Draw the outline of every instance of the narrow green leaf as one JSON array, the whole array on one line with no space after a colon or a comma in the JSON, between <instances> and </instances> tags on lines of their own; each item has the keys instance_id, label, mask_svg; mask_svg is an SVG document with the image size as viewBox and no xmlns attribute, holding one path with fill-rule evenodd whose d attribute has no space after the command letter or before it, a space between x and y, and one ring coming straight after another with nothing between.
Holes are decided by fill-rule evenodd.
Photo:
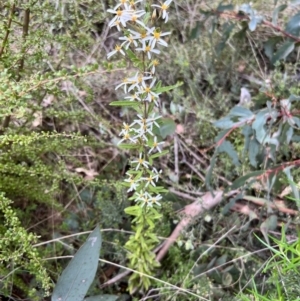
<instances>
[{"instance_id":1,"label":"narrow green leaf","mask_svg":"<svg viewBox=\"0 0 300 301\"><path fill-rule=\"evenodd\" d=\"M134 144L124 144L122 143L117 146L121 149L137 149L141 146Z\"/></svg>"},{"instance_id":2,"label":"narrow green leaf","mask_svg":"<svg viewBox=\"0 0 300 301\"><path fill-rule=\"evenodd\" d=\"M135 67L137 67L141 69L143 68L143 62L131 51L133 50L128 49L124 51L126 52L126 53L129 58L133 63Z\"/></svg>"},{"instance_id":3,"label":"narrow green leaf","mask_svg":"<svg viewBox=\"0 0 300 301\"><path fill-rule=\"evenodd\" d=\"M111 106L119 106L134 107L139 106L140 104L139 102L133 101L119 100L121 101L114 101L109 104Z\"/></svg>"},{"instance_id":4,"label":"narrow green leaf","mask_svg":"<svg viewBox=\"0 0 300 301\"><path fill-rule=\"evenodd\" d=\"M199 21L197 21L195 26L192 30L190 36L191 41L192 39L196 39L200 36L201 32L201 31L203 28L203 23Z\"/></svg>"},{"instance_id":5,"label":"narrow green leaf","mask_svg":"<svg viewBox=\"0 0 300 301\"><path fill-rule=\"evenodd\" d=\"M159 93L161 93L169 91L179 87L184 84L182 83L184 82L177 82L175 85L162 87L157 87L157 86L155 87L154 92Z\"/></svg>"},{"instance_id":6,"label":"narrow green leaf","mask_svg":"<svg viewBox=\"0 0 300 301\"><path fill-rule=\"evenodd\" d=\"M268 232L276 229L277 227L277 219L278 221L277 215L271 215L261 224L260 229L264 237L268 244L270 244L268 234Z\"/></svg>"},{"instance_id":7,"label":"narrow green leaf","mask_svg":"<svg viewBox=\"0 0 300 301\"><path fill-rule=\"evenodd\" d=\"M217 154L218 154L217 149L216 149L213 155L210 160L210 165L205 177L205 184L207 188L207 189L211 190L211 188L210 183L213 170L216 162Z\"/></svg>"},{"instance_id":8,"label":"narrow green leaf","mask_svg":"<svg viewBox=\"0 0 300 301\"><path fill-rule=\"evenodd\" d=\"M124 209L124 210L126 214L136 216L140 215L140 213L142 209L139 205L134 205L136 206L131 206Z\"/></svg>"},{"instance_id":9,"label":"narrow green leaf","mask_svg":"<svg viewBox=\"0 0 300 301\"><path fill-rule=\"evenodd\" d=\"M262 170L258 171L257 171L249 173L241 177L240 177L233 182L231 186L231 189L236 189L246 184L246 181L252 178L255 178L263 174L265 172Z\"/></svg>"},{"instance_id":10,"label":"narrow green leaf","mask_svg":"<svg viewBox=\"0 0 300 301\"><path fill-rule=\"evenodd\" d=\"M53 301L82 301L84 298L90 286L94 279L97 269L100 250L102 241L99 226L97 225L93 232L89 236L87 240L83 245L77 252L69 264L64 270L59 278L57 283L54 289L51 299Z\"/></svg>"},{"instance_id":11,"label":"narrow green leaf","mask_svg":"<svg viewBox=\"0 0 300 301\"><path fill-rule=\"evenodd\" d=\"M249 156L250 164L254 167L256 168L257 166L257 156L261 147L261 145L257 142L258 141L254 138L250 140L249 149Z\"/></svg>"},{"instance_id":12,"label":"narrow green leaf","mask_svg":"<svg viewBox=\"0 0 300 301\"><path fill-rule=\"evenodd\" d=\"M157 158L165 155L169 153L169 150L165 150L154 154L149 157L152 159Z\"/></svg>"}]
</instances>

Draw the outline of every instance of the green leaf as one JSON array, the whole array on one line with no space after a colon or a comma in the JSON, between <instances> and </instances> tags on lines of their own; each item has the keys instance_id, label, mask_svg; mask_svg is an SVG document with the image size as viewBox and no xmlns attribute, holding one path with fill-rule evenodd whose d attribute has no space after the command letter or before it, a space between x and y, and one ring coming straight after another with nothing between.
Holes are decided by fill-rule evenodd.
<instances>
[{"instance_id":1,"label":"green leaf","mask_svg":"<svg viewBox=\"0 0 300 301\"><path fill-rule=\"evenodd\" d=\"M217 154L218 154L217 149L216 149L213 155L210 159L210 166L206 174L205 179L205 183L206 187L210 190L211 188L210 183L212 175L213 170L216 162Z\"/></svg>"},{"instance_id":2,"label":"green leaf","mask_svg":"<svg viewBox=\"0 0 300 301\"><path fill-rule=\"evenodd\" d=\"M124 144L122 143L117 146L121 149L138 149L140 146L136 144Z\"/></svg>"},{"instance_id":3,"label":"green leaf","mask_svg":"<svg viewBox=\"0 0 300 301\"><path fill-rule=\"evenodd\" d=\"M224 140L221 145L217 148L218 153L224 152L228 154L231 158L233 162L234 165L238 166L240 165L238 155L230 141Z\"/></svg>"},{"instance_id":4,"label":"green leaf","mask_svg":"<svg viewBox=\"0 0 300 301\"><path fill-rule=\"evenodd\" d=\"M263 174L265 172L262 170L258 171L257 171L249 173L241 177L240 177L233 182L231 186L231 189L236 189L242 186L246 183L246 181L252 178L255 178Z\"/></svg>"},{"instance_id":5,"label":"green leaf","mask_svg":"<svg viewBox=\"0 0 300 301\"><path fill-rule=\"evenodd\" d=\"M165 155L169 153L169 150L165 150L154 154L149 157L152 159L157 158Z\"/></svg>"},{"instance_id":6,"label":"green leaf","mask_svg":"<svg viewBox=\"0 0 300 301\"><path fill-rule=\"evenodd\" d=\"M218 56L219 56L226 46L226 44L229 38L232 31L235 27L235 24L231 23L232 22L227 22L222 25L222 37L221 41L217 44L216 48L216 52Z\"/></svg>"},{"instance_id":7,"label":"green leaf","mask_svg":"<svg viewBox=\"0 0 300 301\"><path fill-rule=\"evenodd\" d=\"M268 244L270 244L268 236L268 232L276 229L277 227L277 222L278 220L277 215L271 215L261 224L260 229L264 237Z\"/></svg>"},{"instance_id":8,"label":"green leaf","mask_svg":"<svg viewBox=\"0 0 300 301\"><path fill-rule=\"evenodd\" d=\"M136 206L131 206L124 209L125 213L129 215L138 216L141 214L142 208L138 205L134 205Z\"/></svg>"},{"instance_id":9,"label":"green leaf","mask_svg":"<svg viewBox=\"0 0 300 301\"><path fill-rule=\"evenodd\" d=\"M223 118L214 122L213 125L216 127L223 129L231 129L232 127L235 123L234 120L233 122L229 116L227 116Z\"/></svg>"},{"instance_id":10,"label":"green leaf","mask_svg":"<svg viewBox=\"0 0 300 301\"><path fill-rule=\"evenodd\" d=\"M274 50L277 43L278 43L283 40L282 39L281 37L271 37L263 44L264 46L264 51L266 55L269 59L271 61L274 55L275 50Z\"/></svg>"},{"instance_id":11,"label":"green leaf","mask_svg":"<svg viewBox=\"0 0 300 301\"><path fill-rule=\"evenodd\" d=\"M234 10L234 5L230 4L226 4L224 5L223 6L222 1L217 8L216 11L221 12L227 11L231 11Z\"/></svg>"},{"instance_id":12,"label":"green leaf","mask_svg":"<svg viewBox=\"0 0 300 301\"><path fill-rule=\"evenodd\" d=\"M195 26L192 30L190 36L191 41L192 39L196 39L200 36L201 32L201 31L203 28L203 22L197 21Z\"/></svg>"},{"instance_id":13,"label":"green leaf","mask_svg":"<svg viewBox=\"0 0 300 301\"><path fill-rule=\"evenodd\" d=\"M159 129L160 133L160 136L164 139L168 136L174 134L176 129L176 123L170 118L163 118L165 119L161 119L161 123L162 123Z\"/></svg>"},{"instance_id":14,"label":"green leaf","mask_svg":"<svg viewBox=\"0 0 300 301\"><path fill-rule=\"evenodd\" d=\"M261 146L254 137L253 139L250 140L249 147L249 156L250 164L254 167L256 168L257 166L257 156L260 150Z\"/></svg>"},{"instance_id":15,"label":"green leaf","mask_svg":"<svg viewBox=\"0 0 300 301\"><path fill-rule=\"evenodd\" d=\"M154 90L155 93L161 93L169 91L179 87L184 84L182 83L184 82L178 82L174 85L170 86L160 87L156 86Z\"/></svg>"},{"instance_id":16,"label":"green leaf","mask_svg":"<svg viewBox=\"0 0 300 301\"><path fill-rule=\"evenodd\" d=\"M143 69L143 65L144 66L142 61L129 49L128 49L124 51L126 52L126 53L129 58L133 63L135 67L137 67L141 69Z\"/></svg>"},{"instance_id":17,"label":"green leaf","mask_svg":"<svg viewBox=\"0 0 300 301\"><path fill-rule=\"evenodd\" d=\"M285 4L283 4L275 8L273 12L272 23L273 25L277 25L278 20L278 16L280 12L284 11L287 7L287 5Z\"/></svg>"},{"instance_id":18,"label":"green leaf","mask_svg":"<svg viewBox=\"0 0 300 301\"><path fill-rule=\"evenodd\" d=\"M295 46L295 42L293 41L286 41L277 51L273 56L271 61L273 65L274 64L279 60L284 59L284 61L293 50L294 50Z\"/></svg>"},{"instance_id":19,"label":"green leaf","mask_svg":"<svg viewBox=\"0 0 300 301\"><path fill-rule=\"evenodd\" d=\"M299 101L300 100L300 96L294 95L293 94L289 96L288 100L291 102L295 101Z\"/></svg>"},{"instance_id":20,"label":"green leaf","mask_svg":"<svg viewBox=\"0 0 300 301\"><path fill-rule=\"evenodd\" d=\"M290 34L295 36L298 37L300 36L300 12L299 12L291 18L287 24L285 30L287 32Z\"/></svg>"},{"instance_id":21,"label":"green leaf","mask_svg":"<svg viewBox=\"0 0 300 301\"><path fill-rule=\"evenodd\" d=\"M250 21L248 25L250 30L250 31L254 31L255 30L258 23L257 19L254 17L250 20Z\"/></svg>"},{"instance_id":22,"label":"green leaf","mask_svg":"<svg viewBox=\"0 0 300 301\"><path fill-rule=\"evenodd\" d=\"M77 252L66 268L64 270L59 278L57 283L54 289L51 299L53 301L82 301L84 298L90 286L94 279L97 269L99 256L102 240L100 230L98 224L93 231L89 236L87 240L83 245Z\"/></svg>"},{"instance_id":23,"label":"green leaf","mask_svg":"<svg viewBox=\"0 0 300 301\"><path fill-rule=\"evenodd\" d=\"M115 295L111 295L105 294L104 295L100 295L89 297L84 299L84 301L115 301L117 300L119 296Z\"/></svg>"},{"instance_id":24,"label":"green leaf","mask_svg":"<svg viewBox=\"0 0 300 301\"><path fill-rule=\"evenodd\" d=\"M129 101L123 100L125 101L119 100L121 101L114 101L109 104L111 106L119 106L123 107L121 106L130 107L135 107L140 105L140 103L135 101Z\"/></svg>"},{"instance_id":25,"label":"green leaf","mask_svg":"<svg viewBox=\"0 0 300 301\"><path fill-rule=\"evenodd\" d=\"M250 118L254 116L254 114L248 109L242 106L237 106L233 107L230 111L229 115L234 116L241 117L245 117Z\"/></svg>"}]
</instances>

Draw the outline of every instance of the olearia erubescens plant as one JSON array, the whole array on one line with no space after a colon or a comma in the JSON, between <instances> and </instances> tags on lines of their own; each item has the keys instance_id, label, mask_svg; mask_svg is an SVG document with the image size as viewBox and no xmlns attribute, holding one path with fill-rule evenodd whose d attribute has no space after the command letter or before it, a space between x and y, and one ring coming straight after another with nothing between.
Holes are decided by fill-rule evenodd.
<instances>
[{"instance_id":1,"label":"olearia erubescens plant","mask_svg":"<svg viewBox=\"0 0 300 301\"><path fill-rule=\"evenodd\" d=\"M116 6L108 11L114 15L109 24L111 28L116 27L118 31L123 33L123 36L119 37L120 43L116 45L114 50L108 53L108 58L120 54L129 59L136 69L135 74L128 74L121 83L117 85L116 89L123 88L125 95L124 100L110 103L112 105L132 107L137 113L136 118L131 124L124 123L120 135L119 147L132 151L133 157L130 164L131 168L127 171L124 185L128 188L127 192L131 194L130 200L135 204L125 209L126 213L134 217L132 225L135 234L131 236L125 246L128 251L129 266L137 271L130 276L129 290L133 291L136 287L148 289L150 285L150 279L146 276L153 274L154 269L159 266L152 251L159 241L155 232L155 224L161 217L159 211L165 190L164 187L158 185L159 176L162 171L155 168L153 159L165 155L168 151L162 149L164 143L159 134L160 127L164 122L159 113L160 93L173 89L176 86L161 87L161 83L156 81L156 67L159 63L157 57L161 52L160 47L169 47L165 39L171 32L164 32L159 28L151 25L161 17L165 24L168 20L168 8L173 0L168 0L161 5L141 0L135 1L121 0Z\"/></svg>"}]
</instances>

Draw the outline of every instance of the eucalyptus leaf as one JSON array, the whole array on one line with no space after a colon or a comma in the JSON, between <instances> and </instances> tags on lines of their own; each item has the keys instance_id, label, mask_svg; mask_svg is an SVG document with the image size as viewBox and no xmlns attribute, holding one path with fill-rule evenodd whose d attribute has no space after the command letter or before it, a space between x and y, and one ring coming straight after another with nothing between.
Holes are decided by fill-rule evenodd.
<instances>
[{"instance_id":1,"label":"eucalyptus leaf","mask_svg":"<svg viewBox=\"0 0 300 301\"><path fill-rule=\"evenodd\" d=\"M300 36L300 12L297 13L297 14L292 17L286 25L285 30L287 32L292 35L297 36L297 37Z\"/></svg>"},{"instance_id":2,"label":"eucalyptus leaf","mask_svg":"<svg viewBox=\"0 0 300 301\"><path fill-rule=\"evenodd\" d=\"M54 289L51 299L53 301L82 301L84 298L90 286L94 279L97 269L99 256L102 240L100 230L98 224L89 236L87 240L77 252L66 268L64 270L59 278L57 283Z\"/></svg>"},{"instance_id":3,"label":"eucalyptus leaf","mask_svg":"<svg viewBox=\"0 0 300 301\"><path fill-rule=\"evenodd\" d=\"M274 9L272 19L272 23L273 25L277 25L278 20L278 16L280 12L284 11L287 7L287 5L285 4L283 4L279 6Z\"/></svg>"},{"instance_id":4,"label":"eucalyptus leaf","mask_svg":"<svg viewBox=\"0 0 300 301\"><path fill-rule=\"evenodd\" d=\"M249 157L250 163L253 167L257 167L257 156L259 153L259 149L260 151L261 145L257 142L258 141L254 138L250 140L249 147Z\"/></svg>"},{"instance_id":5,"label":"eucalyptus leaf","mask_svg":"<svg viewBox=\"0 0 300 301\"><path fill-rule=\"evenodd\" d=\"M250 31L254 31L255 30L258 23L256 18L252 18L249 23L248 25L250 30Z\"/></svg>"},{"instance_id":6,"label":"eucalyptus leaf","mask_svg":"<svg viewBox=\"0 0 300 301\"><path fill-rule=\"evenodd\" d=\"M299 101L300 100L300 96L295 95L291 94L293 95L290 95L288 99L289 99L290 102L297 101Z\"/></svg>"},{"instance_id":7,"label":"eucalyptus leaf","mask_svg":"<svg viewBox=\"0 0 300 301\"><path fill-rule=\"evenodd\" d=\"M233 164L237 166L239 166L240 165L238 155L233 146L232 143L226 140L224 140L221 145L217 149L219 153L222 152L224 152L228 154L232 160Z\"/></svg>"},{"instance_id":8,"label":"eucalyptus leaf","mask_svg":"<svg viewBox=\"0 0 300 301\"><path fill-rule=\"evenodd\" d=\"M117 295L111 295L106 294L102 295L92 296L84 299L84 301L117 301L118 297Z\"/></svg>"},{"instance_id":9,"label":"eucalyptus leaf","mask_svg":"<svg viewBox=\"0 0 300 301\"><path fill-rule=\"evenodd\" d=\"M234 10L234 5L230 4L222 4L222 1L217 8L216 11L221 12L227 11L231 11Z\"/></svg>"},{"instance_id":10,"label":"eucalyptus leaf","mask_svg":"<svg viewBox=\"0 0 300 301\"><path fill-rule=\"evenodd\" d=\"M261 232L263 235L268 244L270 244L269 238L268 236L268 232L276 229L277 227L277 223L278 219L276 215L272 214L261 224L260 228Z\"/></svg>"},{"instance_id":11,"label":"eucalyptus leaf","mask_svg":"<svg viewBox=\"0 0 300 301\"><path fill-rule=\"evenodd\" d=\"M284 59L284 61L293 50L294 50L295 46L295 42L293 41L287 41L277 50L276 54L273 55L271 62L274 64L278 61L282 59Z\"/></svg>"},{"instance_id":12,"label":"eucalyptus leaf","mask_svg":"<svg viewBox=\"0 0 300 301\"><path fill-rule=\"evenodd\" d=\"M164 140L167 136L172 135L175 133L176 128L176 124L173 119L169 118L165 118L160 120L161 124L159 129L160 135Z\"/></svg>"},{"instance_id":13,"label":"eucalyptus leaf","mask_svg":"<svg viewBox=\"0 0 300 301\"><path fill-rule=\"evenodd\" d=\"M235 106L231 109L229 114L232 116L243 117L251 118L255 115L247 108L242 106Z\"/></svg>"},{"instance_id":14,"label":"eucalyptus leaf","mask_svg":"<svg viewBox=\"0 0 300 301\"><path fill-rule=\"evenodd\" d=\"M227 116L223 118L214 122L213 125L216 127L223 129L231 129L232 127L235 123L236 122L233 122L229 116Z\"/></svg>"},{"instance_id":15,"label":"eucalyptus leaf","mask_svg":"<svg viewBox=\"0 0 300 301\"><path fill-rule=\"evenodd\" d=\"M255 171L247 174L241 177L240 177L233 182L231 186L231 189L236 189L246 184L247 181L251 179L255 178L263 174L266 171L260 170L259 171Z\"/></svg>"}]
</instances>

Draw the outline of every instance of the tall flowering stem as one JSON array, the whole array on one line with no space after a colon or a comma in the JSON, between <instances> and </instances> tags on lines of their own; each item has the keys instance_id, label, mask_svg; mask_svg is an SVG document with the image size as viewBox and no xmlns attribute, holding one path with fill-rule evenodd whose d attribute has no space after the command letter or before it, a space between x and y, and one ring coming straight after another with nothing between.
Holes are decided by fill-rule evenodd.
<instances>
[{"instance_id":1,"label":"tall flowering stem","mask_svg":"<svg viewBox=\"0 0 300 301\"><path fill-rule=\"evenodd\" d=\"M161 87L161 83L156 80L156 68L159 63L158 58L162 48L168 47L166 40L171 32L162 32L160 28L151 25L160 18L166 23L168 19L168 9L172 0L157 4L142 0L135 1L121 0L114 8L107 11L113 15L109 25L112 29L114 27L122 34L119 38L120 42L115 47L106 57L110 58L116 55L124 56L130 60L136 68L135 73L127 75L122 82L117 85L115 89L123 89L125 95L123 100L110 103L112 105L127 106L133 108L136 112L136 119L129 124L124 122L121 132L119 146L124 149L130 149L135 157L131 160L130 169L126 174L124 185L128 188L127 192L132 193L130 198L134 205L125 209L126 213L133 216L132 227L135 232L129 239L125 246L128 251L129 266L137 271L131 275L129 286L130 291L137 287L148 289L151 283L147 275L151 275L159 263L155 260L154 247L159 243L155 231L155 222L163 216L159 212L163 198L162 194L167 191L157 183L161 172L154 167L153 160L169 152L163 149L164 142L159 134L163 119L158 113L161 93L172 89L176 86Z\"/></svg>"}]
</instances>

